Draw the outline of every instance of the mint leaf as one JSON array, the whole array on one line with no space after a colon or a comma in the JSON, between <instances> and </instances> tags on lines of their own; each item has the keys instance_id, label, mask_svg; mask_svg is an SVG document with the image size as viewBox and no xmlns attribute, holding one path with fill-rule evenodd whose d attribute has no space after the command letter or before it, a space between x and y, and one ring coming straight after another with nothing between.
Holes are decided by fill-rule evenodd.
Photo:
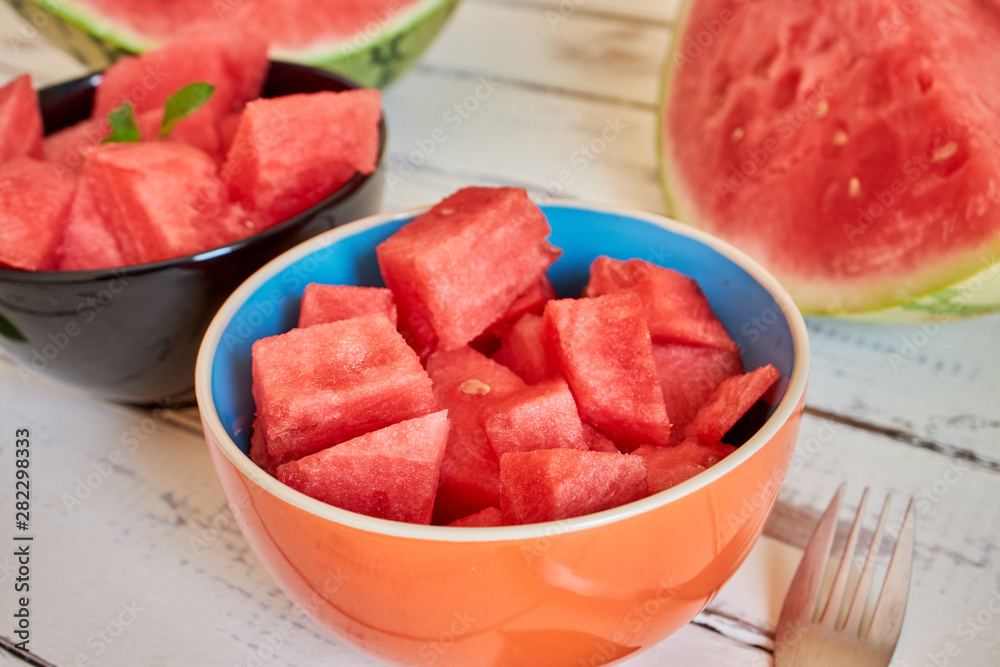
<instances>
[{"instance_id":1,"label":"mint leaf","mask_svg":"<svg viewBox=\"0 0 1000 667\"><path fill-rule=\"evenodd\" d=\"M112 132L109 136L102 140L102 143L119 142L137 142L140 140L139 131L134 119L133 108L129 102L124 102L123 104L109 112L108 117Z\"/></svg>"},{"instance_id":2,"label":"mint leaf","mask_svg":"<svg viewBox=\"0 0 1000 667\"><path fill-rule=\"evenodd\" d=\"M203 82L186 85L167 99L164 109L164 114L159 136L165 138L177 123L202 107L209 99L215 90L213 85Z\"/></svg>"}]
</instances>

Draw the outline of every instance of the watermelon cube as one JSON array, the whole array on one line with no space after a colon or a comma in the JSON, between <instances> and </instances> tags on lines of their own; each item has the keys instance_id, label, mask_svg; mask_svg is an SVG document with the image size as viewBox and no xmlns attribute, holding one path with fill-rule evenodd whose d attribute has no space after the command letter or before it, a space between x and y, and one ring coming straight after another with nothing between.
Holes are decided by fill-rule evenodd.
<instances>
[{"instance_id":1,"label":"watermelon cube","mask_svg":"<svg viewBox=\"0 0 1000 667\"><path fill-rule=\"evenodd\" d=\"M25 156L43 159L43 124L36 93L33 89L30 76L26 74L15 78L0 89L0 165L16 156Z\"/></svg>"},{"instance_id":2,"label":"watermelon cube","mask_svg":"<svg viewBox=\"0 0 1000 667\"><path fill-rule=\"evenodd\" d=\"M433 392L440 406L449 410L450 430L447 449L442 465L441 481L434 518L435 524L446 524L490 506L500 507L499 459L488 439L484 423L484 414L492 405L526 386L524 382L508 369L469 347L451 351L438 350L427 359L427 371L433 383Z\"/></svg>"},{"instance_id":3,"label":"watermelon cube","mask_svg":"<svg viewBox=\"0 0 1000 667\"><path fill-rule=\"evenodd\" d=\"M584 438L588 448L592 451L615 453L621 452L615 443L592 426L584 422L583 427Z\"/></svg>"},{"instance_id":4,"label":"watermelon cube","mask_svg":"<svg viewBox=\"0 0 1000 667\"><path fill-rule=\"evenodd\" d=\"M588 297L634 290L640 295L650 333L655 340L714 347L738 353L737 346L716 316L696 281L674 270L658 266L640 259L618 260L604 256L596 258L591 266L589 280L586 290Z\"/></svg>"},{"instance_id":5,"label":"watermelon cube","mask_svg":"<svg viewBox=\"0 0 1000 667\"><path fill-rule=\"evenodd\" d=\"M400 326L419 353L425 354L437 346L445 350L459 349L469 343L505 314L517 298L541 279L546 269L561 254L546 241L551 231L543 213L529 200L524 189L469 187L454 193L408 224L377 247L379 265L386 285L395 293L400 316Z\"/></svg>"},{"instance_id":6,"label":"watermelon cube","mask_svg":"<svg viewBox=\"0 0 1000 667\"><path fill-rule=\"evenodd\" d=\"M86 119L52 133L43 138L43 152L46 160L69 169L78 169L83 165L86 155L100 145L103 139L110 135L110 126L106 119Z\"/></svg>"},{"instance_id":7,"label":"watermelon cube","mask_svg":"<svg viewBox=\"0 0 1000 667\"><path fill-rule=\"evenodd\" d=\"M455 520L447 525L457 527L497 527L502 525L501 514L500 510L495 507L489 507L465 517Z\"/></svg>"},{"instance_id":8,"label":"watermelon cube","mask_svg":"<svg viewBox=\"0 0 1000 667\"><path fill-rule=\"evenodd\" d=\"M238 31L202 30L188 32L140 55L122 57L105 70L95 92L91 118L105 119L108 113L128 101L136 113L162 108L169 97L189 83L206 82L215 86L215 91L205 105L177 124L177 129L185 124L214 123L224 115L241 108L247 102L259 96L268 68L267 43Z\"/></svg>"},{"instance_id":9,"label":"watermelon cube","mask_svg":"<svg viewBox=\"0 0 1000 667\"><path fill-rule=\"evenodd\" d=\"M64 232L66 217L72 203L76 186L76 177L53 165L27 156L16 156L0 165L0 263L14 268L30 270L47 270L55 268L57 250Z\"/></svg>"},{"instance_id":10,"label":"watermelon cube","mask_svg":"<svg viewBox=\"0 0 1000 667\"><path fill-rule=\"evenodd\" d=\"M640 457L618 453L609 453L568 449L544 449L527 452L512 452L504 454L500 459L502 491L500 508L504 524L509 525L561 520L609 509L647 496L646 469L644 460Z\"/></svg>"},{"instance_id":11,"label":"watermelon cube","mask_svg":"<svg viewBox=\"0 0 1000 667\"><path fill-rule=\"evenodd\" d=\"M426 414L438 409L429 377L414 353L384 315L372 314L332 323L321 324L258 340L252 346L253 393L269 454L279 462L286 462L394 423Z\"/></svg>"},{"instance_id":12,"label":"watermelon cube","mask_svg":"<svg viewBox=\"0 0 1000 667\"><path fill-rule=\"evenodd\" d=\"M205 152L218 162L224 158L224 154L220 154L220 142L215 123L211 118L194 114L192 116L177 123L169 133L167 140L183 142ZM134 118L142 141L153 141L160 140L159 135L165 111L161 108L146 110Z\"/></svg>"},{"instance_id":13,"label":"watermelon cube","mask_svg":"<svg viewBox=\"0 0 1000 667\"><path fill-rule=\"evenodd\" d=\"M387 426L277 467L277 478L283 483L313 498L344 509L379 518L428 525L432 517L441 463L448 435L447 411L443 410Z\"/></svg>"},{"instance_id":14,"label":"watermelon cube","mask_svg":"<svg viewBox=\"0 0 1000 667\"><path fill-rule=\"evenodd\" d=\"M72 204L68 212L63 238L56 254L58 270L86 270L119 267L126 264L119 242L110 225L110 221L100 211L94 198L87 173L82 171Z\"/></svg>"},{"instance_id":15,"label":"watermelon cube","mask_svg":"<svg viewBox=\"0 0 1000 667\"><path fill-rule=\"evenodd\" d=\"M484 410L484 423L487 436L498 456L514 451L532 451L537 449L568 448L587 450L588 446L584 436L582 423L573 397L566 382L561 377L538 384L529 386L515 392Z\"/></svg>"},{"instance_id":16,"label":"watermelon cube","mask_svg":"<svg viewBox=\"0 0 1000 667\"><path fill-rule=\"evenodd\" d=\"M268 451L265 436L259 418L255 417L252 424L249 455L251 459L257 466L266 471L270 475L275 476L279 462L270 455Z\"/></svg>"},{"instance_id":17,"label":"watermelon cube","mask_svg":"<svg viewBox=\"0 0 1000 667\"><path fill-rule=\"evenodd\" d=\"M547 303L544 315L546 336L552 343L562 371L576 400L581 416L611 439L625 452L644 444L665 445L670 441L670 426L641 300L635 292L628 291L591 298L554 300Z\"/></svg>"},{"instance_id":18,"label":"watermelon cube","mask_svg":"<svg viewBox=\"0 0 1000 667\"><path fill-rule=\"evenodd\" d=\"M204 152L179 142L107 143L88 154L83 170L99 210L108 218L112 230L119 241L125 262L129 264L148 263L201 251L230 242L240 231L240 214L229 203L218 179L214 160Z\"/></svg>"},{"instance_id":19,"label":"watermelon cube","mask_svg":"<svg viewBox=\"0 0 1000 667\"><path fill-rule=\"evenodd\" d=\"M502 337L500 347L493 356L494 360L505 365L516 373L529 384L535 384L545 379L554 377L559 374L558 362L549 346L545 342L542 316L530 312L522 315Z\"/></svg>"},{"instance_id":20,"label":"watermelon cube","mask_svg":"<svg viewBox=\"0 0 1000 667\"><path fill-rule=\"evenodd\" d=\"M779 373L772 365L768 364L745 373L727 378L715 389L687 427L685 432L689 436L696 436L707 443L721 441L726 434L757 401L761 399L779 377Z\"/></svg>"},{"instance_id":21,"label":"watermelon cube","mask_svg":"<svg viewBox=\"0 0 1000 667\"><path fill-rule=\"evenodd\" d=\"M695 438L688 438L674 446L662 447L642 446L633 451L630 455L642 457L646 461L648 493L655 493L678 484L705 470L735 451L736 447L722 442L704 443Z\"/></svg>"},{"instance_id":22,"label":"watermelon cube","mask_svg":"<svg viewBox=\"0 0 1000 667\"><path fill-rule=\"evenodd\" d=\"M742 361L739 353L724 349L684 344L653 342L653 352L664 395L667 412L670 417L674 438L683 434L686 426L720 383L726 378L742 373Z\"/></svg>"},{"instance_id":23,"label":"watermelon cube","mask_svg":"<svg viewBox=\"0 0 1000 667\"><path fill-rule=\"evenodd\" d=\"M337 321L372 313L384 313L395 326L397 322L397 314L392 292L385 288L368 287L349 285L330 285L311 283L305 287L300 304L298 327L303 328L317 324Z\"/></svg>"},{"instance_id":24,"label":"watermelon cube","mask_svg":"<svg viewBox=\"0 0 1000 667\"><path fill-rule=\"evenodd\" d=\"M365 174L373 172L378 159L381 98L377 89L360 89L340 92L327 91L254 100L247 105L241 116L221 172L232 199L243 204L264 227L283 221L319 202L343 185L357 172Z\"/></svg>"},{"instance_id":25,"label":"watermelon cube","mask_svg":"<svg viewBox=\"0 0 1000 667\"><path fill-rule=\"evenodd\" d=\"M554 287L546 275L539 280L534 283L524 292L518 296L499 320L490 325L486 331L471 342L471 346L489 356L493 355L498 349L501 343L501 339L523 315L531 313L540 316L544 310L545 302L557 298Z\"/></svg>"}]
</instances>

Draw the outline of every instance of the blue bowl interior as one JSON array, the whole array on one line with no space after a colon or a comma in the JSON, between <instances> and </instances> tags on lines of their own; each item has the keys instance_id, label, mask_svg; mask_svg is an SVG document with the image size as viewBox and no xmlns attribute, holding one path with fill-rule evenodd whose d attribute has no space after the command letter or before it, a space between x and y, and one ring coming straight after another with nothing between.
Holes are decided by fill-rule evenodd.
<instances>
[{"instance_id":1,"label":"blue bowl interior","mask_svg":"<svg viewBox=\"0 0 1000 667\"><path fill-rule=\"evenodd\" d=\"M601 254L620 259L640 258L681 272L697 280L714 310L743 352L744 364L748 370L770 362L781 374L773 405L784 395L795 359L792 333L782 310L769 292L738 264L698 240L644 220L624 215L552 204L542 206L552 228L551 242L564 252L548 273L560 297L578 296L586 282L590 263ZM236 444L247 453L254 408L251 392L251 346L255 340L287 331L296 325L301 294L309 282L382 286L374 247L410 220L405 218L362 230L316 250L275 274L245 301L223 331L212 365L212 392L219 418Z\"/></svg>"}]
</instances>

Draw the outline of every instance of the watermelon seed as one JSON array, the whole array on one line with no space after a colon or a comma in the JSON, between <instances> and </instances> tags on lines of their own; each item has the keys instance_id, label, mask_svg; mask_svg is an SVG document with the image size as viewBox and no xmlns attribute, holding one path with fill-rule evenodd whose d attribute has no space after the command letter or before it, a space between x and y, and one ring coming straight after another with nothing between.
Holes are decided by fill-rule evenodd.
<instances>
[{"instance_id":1,"label":"watermelon seed","mask_svg":"<svg viewBox=\"0 0 1000 667\"><path fill-rule=\"evenodd\" d=\"M732 143L736 143L740 141L745 135L745 131L743 127L738 127L733 130L731 137Z\"/></svg>"},{"instance_id":2,"label":"watermelon seed","mask_svg":"<svg viewBox=\"0 0 1000 667\"><path fill-rule=\"evenodd\" d=\"M476 395L480 396L488 394L491 390L490 385L478 379L469 379L462 382L462 383L459 387L459 391L464 394L471 395Z\"/></svg>"},{"instance_id":3,"label":"watermelon seed","mask_svg":"<svg viewBox=\"0 0 1000 667\"><path fill-rule=\"evenodd\" d=\"M956 142L952 141L941 147L933 151L931 162L935 163L942 162L955 155L958 149Z\"/></svg>"},{"instance_id":4,"label":"watermelon seed","mask_svg":"<svg viewBox=\"0 0 1000 667\"><path fill-rule=\"evenodd\" d=\"M847 133L842 130L839 130L833 134L833 144L839 146L846 145L848 138Z\"/></svg>"},{"instance_id":5,"label":"watermelon seed","mask_svg":"<svg viewBox=\"0 0 1000 667\"><path fill-rule=\"evenodd\" d=\"M447 208L443 208L438 211L442 215L450 215L454 213L454 209L449 207Z\"/></svg>"},{"instance_id":6,"label":"watermelon seed","mask_svg":"<svg viewBox=\"0 0 1000 667\"><path fill-rule=\"evenodd\" d=\"M826 116L829 110L829 103L825 100L821 100L817 105L815 112L815 118L822 118Z\"/></svg>"},{"instance_id":7,"label":"watermelon seed","mask_svg":"<svg viewBox=\"0 0 1000 667\"><path fill-rule=\"evenodd\" d=\"M850 177L848 184L848 193L850 198L856 198L860 195L861 191L861 187L860 180L856 177Z\"/></svg>"}]
</instances>

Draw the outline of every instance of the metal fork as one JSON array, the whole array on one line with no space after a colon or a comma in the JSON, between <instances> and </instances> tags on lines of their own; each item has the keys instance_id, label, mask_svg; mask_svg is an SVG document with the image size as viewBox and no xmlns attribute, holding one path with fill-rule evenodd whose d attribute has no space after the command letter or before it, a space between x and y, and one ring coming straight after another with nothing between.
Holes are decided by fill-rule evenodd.
<instances>
[{"instance_id":1,"label":"metal fork","mask_svg":"<svg viewBox=\"0 0 1000 667\"><path fill-rule=\"evenodd\" d=\"M829 593L824 600L820 596L837 522L837 517L844 486L841 484L813 532L784 602L775 633L775 663L777 667L807 666L812 667L884 667L889 664L901 631L909 591L915 530L915 512L913 499L909 502L892 556L876 601L873 597L872 583L889 503L886 497L861 573L857 575L852 567L868 490L864 491Z\"/></svg>"}]
</instances>

